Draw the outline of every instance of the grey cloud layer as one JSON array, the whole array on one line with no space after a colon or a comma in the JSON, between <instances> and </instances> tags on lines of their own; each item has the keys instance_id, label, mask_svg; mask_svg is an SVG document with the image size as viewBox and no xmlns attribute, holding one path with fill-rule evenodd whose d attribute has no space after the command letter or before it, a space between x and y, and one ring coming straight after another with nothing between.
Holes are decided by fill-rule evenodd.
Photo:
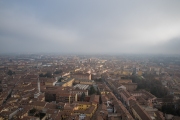
<instances>
[{"instance_id":1,"label":"grey cloud layer","mask_svg":"<svg viewBox=\"0 0 180 120\"><path fill-rule=\"evenodd\" d=\"M0 6L0 53L9 53L14 52L23 53L30 52L37 53L41 52L72 53L173 53L178 54L179 47L172 47L178 43L180 36L180 14L178 13L180 2L178 1L138 1L134 2L114 1L109 2L101 1L54 1L54 3L49 1L39 2L33 1L27 3L25 2L7 2L1 1Z\"/></svg>"}]
</instances>

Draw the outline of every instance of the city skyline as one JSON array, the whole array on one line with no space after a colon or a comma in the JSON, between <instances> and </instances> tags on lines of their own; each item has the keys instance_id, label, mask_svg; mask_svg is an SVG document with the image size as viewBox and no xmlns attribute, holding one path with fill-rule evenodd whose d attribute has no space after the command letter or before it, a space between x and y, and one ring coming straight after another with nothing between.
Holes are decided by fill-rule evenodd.
<instances>
[{"instance_id":1,"label":"city skyline","mask_svg":"<svg viewBox=\"0 0 180 120\"><path fill-rule=\"evenodd\" d=\"M0 54L9 53L61 53L100 54L173 54L179 54L180 48L179 49L180 39L180 18L179 9L180 2L176 0L174 1L144 1L140 0L131 2L127 1L104 1L101 0L97 1L26 1L0 1Z\"/></svg>"}]
</instances>

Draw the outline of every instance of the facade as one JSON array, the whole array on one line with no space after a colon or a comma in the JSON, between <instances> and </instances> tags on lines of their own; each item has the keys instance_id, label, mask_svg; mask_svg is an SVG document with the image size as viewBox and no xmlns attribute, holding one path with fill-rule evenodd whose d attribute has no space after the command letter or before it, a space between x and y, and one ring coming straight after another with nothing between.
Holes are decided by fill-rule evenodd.
<instances>
[{"instance_id":1,"label":"facade","mask_svg":"<svg viewBox=\"0 0 180 120\"><path fill-rule=\"evenodd\" d=\"M72 89L70 87L66 87L54 86L55 87L50 87L46 88L45 92L44 90L45 94L45 101L49 102L56 101L57 103L60 102L64 102L71 103L75 101L77 101L77 94L75 93L70 92Z\"/></svg>"},{"instance_id":2,"label":"facade","mask_svg":"<svg viewBox=\"0 0 180 120\"><path fill-rule=\"evenodd\" d=\"M53 79L51 80L49 80L45 81L45 85L48 86L55 86L55 85L57 81Z\"/></svg>"},{"instance_id":3,"label":"facade","mask_svg":"<svg viewBox=\"0 0 180 120\"><path fill-rule=\"evenodd\" d=\"M125 83L132 83L132 80L130 79L121 79L118 81L120 84Z\"/></svg>"},{"instance_id":4,"label":"facade","mask_svg":"<svg viewBox=\"0 0 180 120\"><path fill-rule=\"evenodd\" d=\"M95 84L94 83L94 81L92 80L75 80L74 82L78 84L91 85Z\"/></svg>"},{"instance_id":5,"label":"facade","mask_svg":"<svg viewBox=\"0 0 180 120\"><path fill-rule=\"evenodd\" d=\"M81 80L91 80L91 74L89 73L72 73L71 76L73 78Z\"/></svg>"},{"instance_id":6,"label":"facade","mask_svg":"<svg viewBox=\"0 0 180 120\"><path fill-rule=\"evenodd\" d=\"M147 91L145 90L140 90L142 91L131 92L131 95L136 96L143 96L144 99L148 102L149 106L152 106L153 103L156 99L156 97Z\"/></svg>"},{"instance_id":7,"label":"facade","mask_svg":"<svg viewBox=\"0 0 180 120\"><path fill-rule=\"evenodd\" d=\"M77 101L77 94L65 93L58 93L60 94L56 94L56 102L58 102L71 103Z\"/></svg>"},{"instance_id":8,"label":"facade","mask_svg":"<svg viewBox=\"0 0 180 120\"><path fill-rule=\"evenodd\" d=\"M134 119L143 120L152 120L150 116L149 116L145 110L143 110L143 108L137 103L135 102L137 101L131 100L130 103L130 108L134 117L136 118Z\"/></svg>"},{"instance_id":9,"label":"facade","mask_svg":"<svg viewBox=\"0 0 180 120\"><path fill-rule=\"evenodd\" d=\"M130 105L129 102L129 100L133 99L134 101L135 99L135 97L130 94L127 90L120 90L120 97L124 103L128 106Z\"/></svg>"},{"instance_id":10,"label":"facade","mask_svg":"<svg viewBox=\"0 0 180 120\"><path fill-rule=\"evenodd\" d=\"M80 96L84 93L87 97L88 95L88 90L83 90L77 89L73 89L69 91L71 92L69 93L74 94L78 94L76 95Z\"/></svg>"},{"instance_id":11,"label":"facade","mask_svg":"<svg viewBox=\"0 0 180 120\"><path fill-rule=\"evenodd\" d=\"M74 79L70 78L69 79L63 82L62 87L71 87L73 85L74 81Z\"/></svg>"},{"instance_id":12,"label":"facade","mask_svg":"<svg viewBox=\"0 0 180 120\"><path fill-rule=\"evenodd\" d=\"M94 113L95 112L97 108L97 104L95 105L90 102L77 102L78 108L78 110L76 110L75 109L74 114L80 114L82 118L91 118ZM83 116L85 117L82 117Z\"/></svg>"},{"instance_id":13,"label":"facade","mask_svg":"<svg viewBox=\"0 0 180 120\"><path fill-rule=\"evenodd\" d=\"M127 91L135 91L137 88L137 83L122 83L123 86L125 86Z\"/></svg>"}]
</instances>

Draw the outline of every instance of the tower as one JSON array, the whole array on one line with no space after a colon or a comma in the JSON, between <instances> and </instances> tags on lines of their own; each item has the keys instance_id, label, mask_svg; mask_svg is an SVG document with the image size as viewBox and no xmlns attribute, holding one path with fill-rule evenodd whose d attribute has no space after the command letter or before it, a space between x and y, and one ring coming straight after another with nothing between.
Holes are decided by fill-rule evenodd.
<instances>
[{"instance_id":1,"label":"tower","mask_svg":"<svg viewBox=\"0 0 180 120\"><path fill-rule=\"evenodd\" d=\"M40 93L40 85L39 76L38 79L38 93Z\"/></svg>"},{"instance_id":2,"label":"tower","mask_svg":"<svg viewBox=\"0 0 180 120\"><path fill-rule=\"evenodd\" d=\"M40 85L39 76L38 78L37 85L38 91L34 94L34 98L38 98L38 97L40 94Z\"/></svg>"}]
</instances>

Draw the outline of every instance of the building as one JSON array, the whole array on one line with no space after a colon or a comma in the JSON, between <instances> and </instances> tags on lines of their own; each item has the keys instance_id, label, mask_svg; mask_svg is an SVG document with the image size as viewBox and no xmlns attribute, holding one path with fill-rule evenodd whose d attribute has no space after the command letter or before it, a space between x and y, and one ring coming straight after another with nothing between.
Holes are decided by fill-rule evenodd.
<instances>
[{"instance_id":1,"label":"building","mask_svg":"<svg viewBox=\"0 0 180 120\"><path fill-rule=\"evenodd\" d=\"M76 95L81 96L84 92L85 96L88 96L88 90L75 89L71 89L70 92L72 94L78 94Z\"/></svg>"},{"instance_id":2,"label":"building","mask_svg":"<svg viewBox=\"0 0 180 120\"><path fill-rule=\"evenodd\" d=\"M71 103L75 101L77 101L77 95L76 93L72 93L71 89L72 91L72 88L70 87L65 87L55 86L53 87L47 87L45 91L44 90L45 94L45 101L50 102L54 101L58 102L62 102Z\"/></svg>"},{"instance_id":3,"label":"building","mask_svg":"<svg viewBox=\"0 0 180 120\"><path fill-rule=\"evenodd\" d=\"M69 93L60 93L56 94L56 102L58 102L71 103L77 101L77 94L71 93L73 94Z\"/></svg>"},{"instance_id":4,"label":"building","mask_svg":"<svg viewBox=\"0 0 180 120\"><path fill-rule=\"evenodd\" d=\"M48 86L55 86L55 85L57 81L58 80L52 79L48 79L45 81L45 85Z\"/></svg>"},{"instance_id":5,"label":"building","mask_svg":"<svg viewBox=\"0 0 180 120\"><path fill-rule=\"evenodd\" d=\"M80 80L91 80L91 74L89 73L72 73L71 76L71 78L74 78Z\"/></svg>"},{"instance_id":6,"label":"building","mask_svg":"<svg viewBox=\"0 0 180 120\"><path fill-rule=\"evenodd\" d=\"M130 100L130 108L134 117L136 118L134 119L143 120L153 120L151 118L145 110L143 110L143 109L136 101L132 100Z\"/></svg>"},{"instance_id":7,"label":"building","mask_svg":"<svg viewBox=\"0 0 180 120\"><path fill-rule=\"evenodd\" d=\"M134 101L135 99L135 97L133 96L126 90L121 89L119 92L121 93L119 94L122 101L128 106L129 106L129 100L133 99Z\"/></svg>"},{"instance_id":8,"label":"building","mask_svg":"<svg viewBox=\"0 0 180 120\"><path fill-rule=\"evenodd\" d=\"M135 91L137 88L137 83L122 83L123 86L125 86L127 91Z\"/></svg>"},{"instance_id":9,"label":"building","mask_svg":"<svg viewBox=\"0 0 180 120\"><path fill-rule=\"evenodd\" d=\"M74 83L79 84L92 85L94 84L94 80L75 80Z\"/></svg>"}]
</instances>

